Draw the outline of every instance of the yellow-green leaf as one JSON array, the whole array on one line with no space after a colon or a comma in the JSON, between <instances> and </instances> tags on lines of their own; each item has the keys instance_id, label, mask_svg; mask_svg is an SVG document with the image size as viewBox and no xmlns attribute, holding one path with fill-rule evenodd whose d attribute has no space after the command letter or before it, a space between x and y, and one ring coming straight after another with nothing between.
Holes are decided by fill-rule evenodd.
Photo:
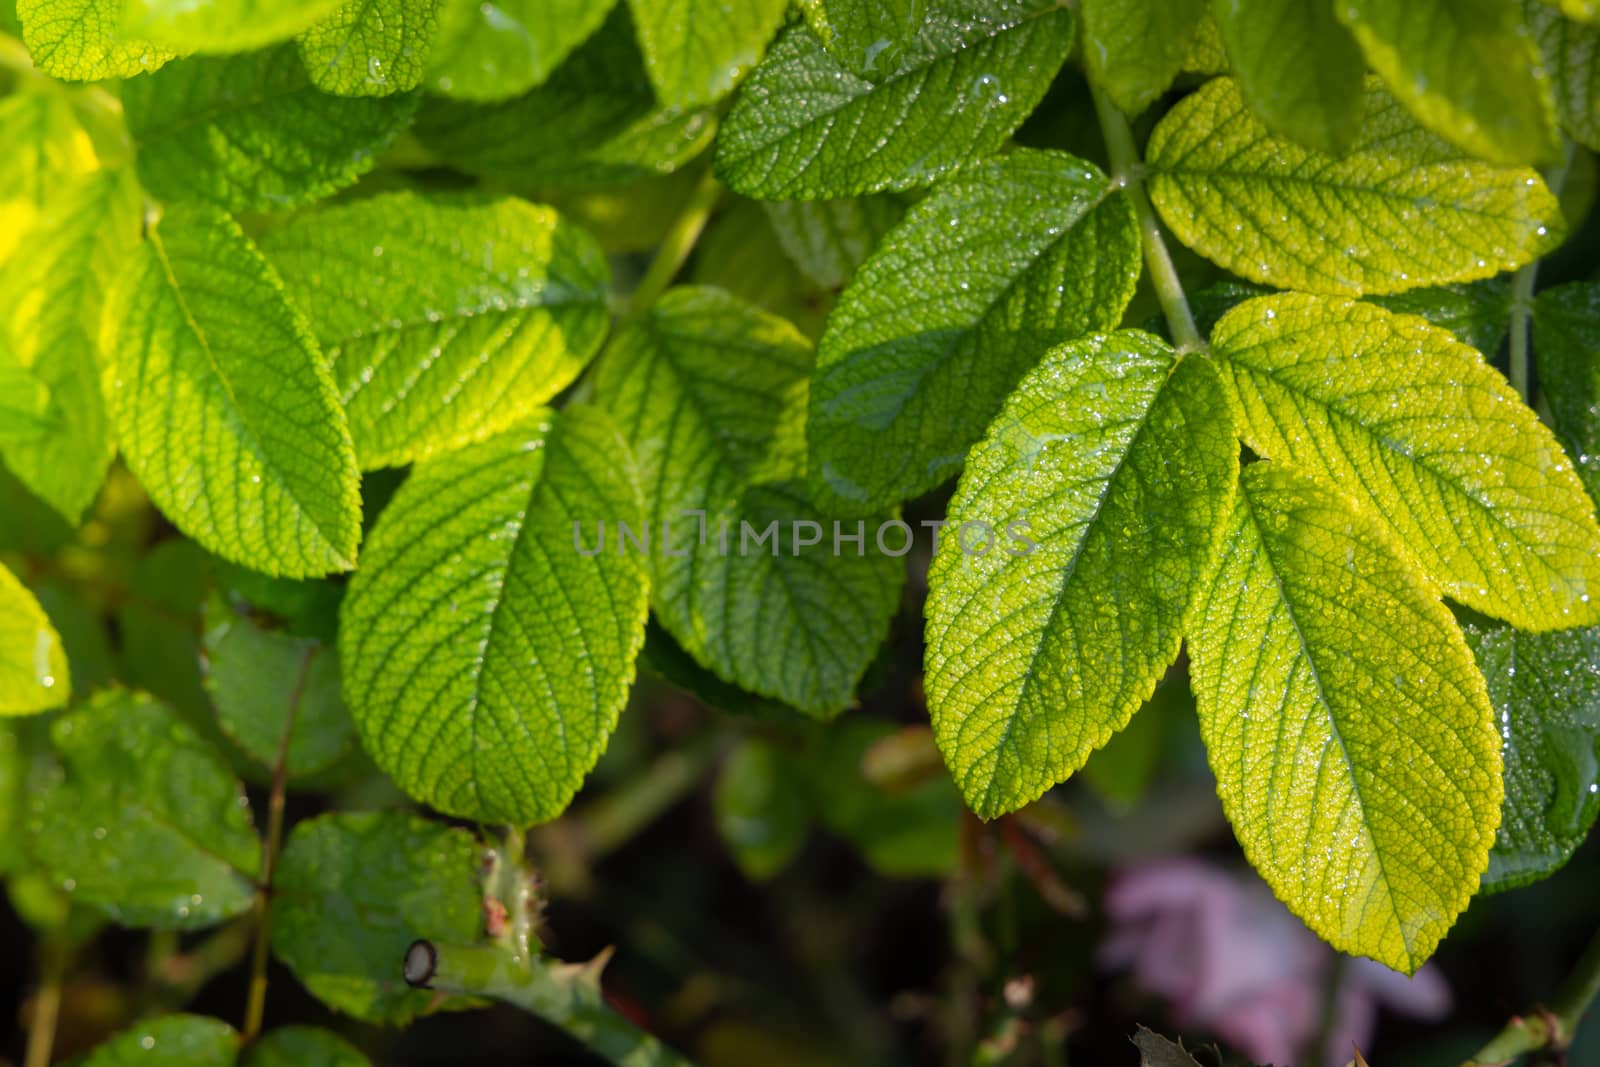
<instances>
[{"instance_id":1,"label":"yellow-green leaf","mask_svg":"<svg viewBox=\"0 0 1600 1067\"><path fill-rule=\"evenodd\" d=\"M0 564L0 716L32 714L67 703L71 688L67 661L60 638L37 600L7 568Z\"/></svg>"},{"instance_id":2,"label":"yellow-green leaf","mask_svg":"<svg viewBox=\"0 0 1600 1067\"><path fill-rule=\"evenodd\" d=\"M16 8L25 43L36 66L54 77L78 81L93 81L111 78L126 78L159 68L176 53L124 34L121 25L123 0L17 0Z\"/></svg>"}]
</instances>

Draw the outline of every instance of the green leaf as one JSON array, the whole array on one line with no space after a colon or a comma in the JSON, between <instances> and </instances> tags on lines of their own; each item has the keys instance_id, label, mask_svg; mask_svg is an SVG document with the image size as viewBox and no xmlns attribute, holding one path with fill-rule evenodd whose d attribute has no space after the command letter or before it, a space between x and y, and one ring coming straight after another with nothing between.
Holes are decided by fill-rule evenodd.
<instances>
[{"instance_id":1,"label":"green leaf","mask_svg":"<svg viewBox=\"0 0 1600 1067\"><path fill-rule=\"evenodd\" d=\"M834 308L819 347L809 427L812 486L819 500L854 510L884 507L932 488L952 476L1016 383L1048 347L1117 325L1135 289L1141 263L1138 228L1131 204L1098 169L1063 153L1022 150L954 176L913 207L859 271Z\"/></svg>"},{"instance_id":2,"label":"green leaf","mask_svg":"<svg viewBox=\"0 0 1600 1067\"><path fill-rule=\"evenodd\" d=\"M1557 134L1551 92L1536 49L1519 16L1518 5L1507 0L1343 0L1333 6L1338 17L1350 28L1370 65L1421 123L1477 157L1508 164L1544 162L1557 156Z\"/></svg>"},{"instance_id":3,"label":"green leaf","mask_svg":"<svg viewBox=\"0 0 1600 1067\"><path fill-rule=\"evenodd\" d=\"M781 246L792 261L815 284L826 289L843 287L881 240L903 218L905 207L894 197L880 196L846 200L770 202L763 205Z\"/></svg>"},{"instance_id":4,"label":"green leaf","mask_svg":"<svg viewBox=\"0 0 1600 1067\"><path fill-rule=\"evenodd\" d=\"M50 430L34 441L3 446L6 464L36 494L76 525L96 496L115 450L99 382L104 343L99 327L107 296L139 241L143 208L142 194L130 170L100 171L60 188L26 238L27 254L14 257L0 271L0 291L16 296L0 314L0 343L50 391Z\"/></svg>"},{"instance_id":5,"label":"green leaf","mask_svg":"<svg viewBox=\"0 0 1600 1067\"><path fill-rule=\"evenodd\" d=\"M95 81L113 78L129 78L141 73L156 70L175 55L148 42L125 37L120 26L124 0L17 0L16 7L26 45L36 67L54 77L78 81Z\"/></svg>"},{"instance_id":6,"label":"green leaf","mask_svg":"<svg viewBox=\"0 0 1600 1067\"><path fill-rule=\"evenodd\" d=\"M1243 97L1269 130L1328 155L1341 155L1356 138L1363 111L1363 86L1366 64L1358 45L1334 15L1333 4L1298 0L1213 0L1212 7Z\"/></svg>"},{"instance_id":7,"label":"green leaf","mask_svg":"<svg viewBox=\"0 0 1600 1067\"><path fill-rule=\"evenodd\" d=\"M761 199L826 199L930 185L940 175L997 150L1037 105L1069 50L1073 25L1070 11L1046 0L930 0L927 19L905 49L898 68L875 83L853 76L832 56L809 26L796 24L783 33L740 92L717 140L716 173L737 192Z\"/></svg>"},{"instance_id":8,"label":"green leaf","mask_svg":"<svg viewBox=\"0 0 1600 1067\"><path fill-rule=\"evenodd\" d=\"M369 1061L361 1051L330 1031L308 1026L289 1026L269 1032L249 1047L240 1060L240 1067L370 1067Z\"/></svg>"},{"instance_id":9,"label":"green leaf","mask_svg":"<svg viewBox=\"0 0 1600 1067\"><path fill-rule=\"evenodd\" d=\"M648 72L660 103L669 107L693 107L712 103L728 93L740 78L761 59L766 46L783 21L788 0L741 0L733 5L720 0L629 0Z\"/></svg>"},{"instance_id":10,"label":"green leaf","mask_svg":"<svg viewBox=\"0 0 1600 1067\"><path fill-rule=\"evenodd\" d=\"M716 784L713 802L717 828L743 873L754 881L767 881L789 865L804 844L812 819L804 782L790 756L773 743L759 739L749 739L741 743L725 761Z\"/></svg>"},{"instance_id":11,"label":"green leaf","mask_svg":"<svg viewBox=\"0 0 1600 1067\"><path fill-rule=\"evenodd\" d=\"M1361 130L1348 155L1337 160L1274 137L1246 107L1234 80L1219 77L1172 108L1153 132L1147 152L1152 200L1180 240L1233 273L1253 281L1334 294L1392 293L1420 286L1485 278L1530 262L1560 244L1564 229L1556 200L1533 170L1478 163L1419 128L1391 97L1369 80Z\"/></svg>"},{"instance_id":12,"label":"green leaf","mask_svg":"<svg viewBox=\"0 0 1600 1067\"><path fill-rule=\"evenodd\" d=\"M1533 635L1502 627L1486 630L1468 626L1464 632L1486 679L1504 739L1505 801L1498 836L1482 883L1486 890L1508 889L1542 879L1563 866L1586 837L1600 811L1600 627Z\"/></svg>"},{"instance_id":13,"label":"green leaf","mask_svg":"<svg viewBox=\"0 0 1600 1067\"><path fill-rule=\"evenodd\" d=\"M427 68L428 87L444 95L466 100L493 101L517 96L543 83L568 55L598 29L617 0L506 0L486 5L480 0L443 0L439 12L439 28Z\"/></svg>"},{"instance_id":14,"label":"green leaf","mask_svg":"<svg viewBox=\"0 0 1600 1067\"><path fill-rule=\"evenodd\" d=\"M1174 723L1182 716L1193 716L1193 699L1186 687L1180 684L1159 683L1154 692L1124 728L1090 756L1080 773L1085 783L1118 812L1131 810L1144 795L1156 773Z\"/></svg>"},{"instance_id":15,"label":"green leaf","mask_svg":"<svg viewBox=\"0 0 1600 1067\"><path fill-rule=\"evenodd\" d=\"M286 843L274 884L271 918L272 950L308 989L330 1007L365 1021L403 1025L429 1010L434 994L406 986L400 965L410 944L419 938L468 944L478 938L482 921L482 897L478 882L482 849L468 832L401 812L325 814L297 824ZM453 998L444 1007L461 1007L463 1002Z\"/></svg>"},{"instance_id":16,"label":"green leaf","mask_svg":"<svg viewBox=\"0 0 1600 1067\"><path fill-rule=\"evenodd\" d=\"M1536 298L1533 314L1533 336L1544 397L1550 406L1555 430L1573 457L1579 474L1593 498L1600 502L1600 283L1572 283L1544 291Z\"/></svg>"},{"instance_id":17,"label":"green leaf","mask_svg":"<svg viewBox=\"0 0 1600 1067\"><path fill-rule=\"evenodd\" d=\"M100 164L94 147L64 92L23 92L0 98L0 143L8 146L0 156L0 263L4 263L32 228L47 201L64 186L94 171Z\"/></svg>"},{"instance_id":18,"label":"green leaf","mask_svg":"<svg viewBox=\"0 0 1600 1067\"><path fill-rule=\"evenodd\" d=\"M1591 600L1590 588L1600 592L1600 532L1592 505L1554 436L1478 352L1417 318L1362 304L1297 294L1248 301L1220 320L1212 336L1213 349L1238 398L1243 439L1258 455L1294 464L1367 506L1428 577L1450 598L1529 630L1546 630L1600 622L1600 600Z\"/></svg>"},{"instance_id":19,"label":"green leaf","mask_svg":"<svg viewBox=\"0 0 1600 1067\"><path fill-rule=\"evenodd\" d=\"M204 619L204 647L207 689L213 699L222 729L251 757L270 771L282 760L287 776L296 777L315 774L336 764L354 743L354 725L340 697L340 669L334 649L316 640L271 630L214 595L208 603Z\"/></svg>"},{"instance_id":20,"label":"green leaf","mask_svg":"<svg viewBox=\"0 0 1600 1067\"><path fill-rule=\"evenodd\" d=\"M1492 278L1469 283L1409 290L1402 293L1370 298L1368 302L1396 313L1417 315L1455 335L1456 339L1491 358L1498 352L1507 335L1512 314L1510 278Z\"/></svg>"},{"instance_id":21,"label":"green leaf","mask_svg":"<svg viewBox=\"0 0 1600 1067\"><path fill-rule=\"evenodd\" d=\"M1523 8L1549 74L1561 125L1573 138L1592 149L1600 152L1600 25L1584 24L1559 17L1549 6L1526 0Z\"/></svg>"},{"instance_id":22,"label":"green leaf","mask_svg":"<svg viewBox=\"0 0 1600 1067\"><path fill-rule=\"evenodd\" d=\"M312 83L325 92L348 97L382 97L420 87L437 28L439 0L349 0L299 37L299 51Z\"/></svg>"},{"instance_id":23,"label":"green leaf","mask_svg":"<svg viewBox=\"0 0 1600 1067\"><path fill-rule=\"evenodd\" d=\"M1022 381L971 456L947 515L948 526L929 571L925 690L937 742L970 807L986 819L1020 808L1069 776L1133 716L1177 655L1189 606L1207 571L1232 497L1239 462L1227 397L1211 364L1202 358L1175 361L1170 347L1148 334L1126 331L1058 347Z\"/></svg>"},{"instance_id":24,"label":"green leaf","mask_svg":"<svg viewBox=\"0 0 1600 1067\"><path fill-rule=\"evenodd\" d=\"M744 304L720 289L673 289L613 343L599 366L595 396L614 414L637 455L646 498L646 520L658 539L649 554L655 615L695 658L724 680L822 718L848 705L897 605L904 567L899 559L872 550L870 529L861 551L830 552L829 521L807 500L796 480L803 474L805 398L811 362L810 347L790 324Z\"/></svg>"},{"instance_id":25,"label":"green leaf","mask_svg":"<svg viewBox=\"0 0 1600 1067\"><path fill-rule=\"evenodd\" d=\"M1542 0L1546 5L1557 8L1570 19L1582 22L1593 22L1600 18L1600 0Z\"/></svg>"},{"instance_id":26,"label":"green leaf","mask_svg":"<svg viewBox=\"0 0 1600 1067\"><path fill-rule=\"evenodd\" d=\"M1192 679L1203 737L1225 810L1250 861L1289 908L1336 948L1414 974L1476 890L1493 842L1503 795L1498 735L1482 678L1450 613L1373 517L1289 468L1260 462L1245 469L1214 577L1198 599L1188 631Z\"/></svg>"},{"instance_id":27,"label":"green leaf","mask_svg":"<svg viewBox=\"0 0 1600 1067\"><path fill-rule=\"evenodd\" d=\"M178 52L237 52L262 47L295 35L335 10L343 0L123 0L121 31L129 37L152 41Z\"/></svg>"},{"instance_id":28,"label":"green leaf","mask_svg":"<svg viewBox=\"0 0 1600 1067\"><path fill-rule=\"evenodd\" d=\"M910 45L928 14L929 0L799 0L810 26L834 58L850 73L870 81L892 74L899 65L906 49Z\"/></svg>"},{"instance_id":29,"label":"green leaf","mask_svg":"<svg viewBox=\"0 0 1600 1067\"><path fill-rule=\"evenodd\" d=\"M0 457L21 446L35 445L60 423L52 410L49 387L29 370L17 364L0 338Z\"/></svg>"},{"instance_id":30,"label":"green leaf","mask_svg":"<svg viewBox=\"0 0 1600 1067\"><path fill-rule=\"evenodd\" d=\"M527 417L572 383L600 346L609 327L609 267L594 240L551 210L509 196L495 199L427 196L407 192L371 197L300 217L263 239L263 251L278 269L293 303L305 312L330 363L351 427L359 461L364 468L402 465L494 435Z\"/></svg>"},{"instance_id":31,"label":"green leaf","mask_svg":"<svg viewBox=\"0 0 1600 1067\"><path fill-rule=\"evenodd\" d=\"M218 1019L204 1016L178 1014L140 1023L97 1048L78 1063L80 1067L148 1067L156 1062L165 1067L233 1067L239 1048L239 1037L232 1027Z\"/></svg>"},{"instance_id":32,"label":"green leaf","mask_svg":"<svg viewBox=\"0 0 1600 1067\"><path fill-rule=\"evenodd\" d=\"M65 705L71 694L71 681L66 657L59 636L32 593L4 566L0 564L0 716L26 715Z\"/></svg>"},{"instance_id":33,"label":"green leaf","mask_svg":"<svg viewBox=\"0 0 1600 1067\"><path fill-rule=\"evenodd\" d=\"M577 539L602 522L640 524L640 489L627 445L610 421L592 408L576 407L553 420L547 416L417 468L380 517L342 612L340 644L346 681L345 694L370 755L410 794L451 815L524 826L560 815L603 751L627 697L644 632L649 588L642 559L580 553Z\"/></svg>"},{"instance_id":34,"label":"green leaf","mask_svg":"<svg viewBox=\"0 0 1600 1067\"><path fill-rule=\"evenodd\" d=\"M40 865L76 902L93 906L123 925L178 929L204 928L245 912L253 906L261 848L252 824L244 791L221 755L165 706L140 693L108 689L53 724L52 737L65 771L35 800L32 824L33 853Z\"/></svg>"},{"instance_id":35,"label":"green leaf","mask_svg":"<svg viewBox=\"0 0 1600 1067\"><path fill-rule=\"evenodd\" d=\"M574 52L543 85L522 96L496 104L482 105L435 99L428 101L418 116L415 132L424 145L456 168L472 175L516 181L520 186L605 187L672 172L705 149L715 133L716 119L710 110L661 108L656 101L633 35L626 5L618 4L600 31Z\"/></svg>"},{"instance_id":36,"label":"green leaf","mask_svg":"<svg viewBox=\"0 0 1600 1067\"><path fill-rule=\"evenodd\" d=\"M1133 116L1139 114L1169 87L1181 68L1206 9L1206 0L1081 0L1079 5L1083 26L1083 55L1092 82L1103 87L1119 108Z\"/></svg>"},{"instance_id":37,"label":"green leaf","mask_svg":"<svg viewBox=\"0 0 1600 1067\"><path fill-rule=\"evenodd\" d=\"M232 211L286 209L324 197L350 184L374 165L376 155L408 124L417 106L414 96L360 101L334 99L314 89L290 44L265 50L226 57L198 57L175 62L155 75L128 82L122 91L128 126L138 144L139 177L153 196L170 202L201 201Z\"/></svg>"},{"instance_id":38,"label":"green leaf","mask_svg":"<svg viewBox=\"0 0 1600 1067\"><path fill-rule=\"evenodd\" d=\"M300 314L288 303L276 274L231 219L211 209L175 210L155 229L112 297L107 315L119 339L109 354L106 385L111 416L125 459L153 500L179 528L216 554L270 574L308 578L353 568L360 532L359 476L349 430L326 364Z\"/></svg>"}]
</instances>

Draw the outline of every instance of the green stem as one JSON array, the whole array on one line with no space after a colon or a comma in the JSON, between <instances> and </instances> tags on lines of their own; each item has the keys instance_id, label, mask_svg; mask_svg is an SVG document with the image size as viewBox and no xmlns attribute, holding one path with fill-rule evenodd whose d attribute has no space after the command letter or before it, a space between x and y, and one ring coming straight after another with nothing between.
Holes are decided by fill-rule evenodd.
<instances>
[{"instance_id":1,"label":"green stem","mask_svg":"<svg viewBox=\"0 0 1600 1067\"><path fill-rule=\"evenodd\" d=\"M52 1057L66 972L70 962L72 946L64 934L53 932L44 936L40 949L40 984L34 1000L23 1067L49 1067Z\"/></svg>"},{"instance_id":2,"label":"green stem","mask_svg":"<svg viewBox=\"0 0 1600 1067\"><path fill-rule=\"evenodd\" d=\"M691 1067L689 1062L610 1008L601 991L599 977L608 953L586 964L555 964L540 960L520 961L502 946L468 946L419 941L412 945L404 961L404 977L410 985L451 993L492 998L520 1008L559 1027L617 1067Z\"/></svg>"},{"instance_id":3,"label":"green stem","mask_svg":"<svg viewBox=\"0 0 1600 1067\"><path fill-rule=\"evenodd\" d=\"M710 218L723 189L709 170L699 182L665 236L654 258L629 299L628 315L639 315L648 310L669 286L691 253Z\"/></svg>"},{"instance_id":4,"label":"green stem","mask_svg":"<svg viewBox=\"0 0 1600 1067\"><path fill-rule=\"evenodd\" d=\"M1589 1007L1600 994L1600 932L1596 932L1578 963L1563 984L1549 1010L1514 1018L1470 1059L1461 1067L1504 1067L1526 1053L1544 1050L1561 1051L1570 1045Z\"/></svg>"},{"instance_id":5,"label":"green stem","mask_svg":"<svg viewBox=\"0 0 1600 1067\"><path fill-rule=\"evenodd\" d=\"M1513 283L1510 330L1510 381L1525 402L1532 403L1531 382L1531 368L1530 323L1537 278L1541 260L1535 259L1516 272ZM1574 158L1575 146L1570 142L1566 143L1563 161L1548 172L1546 180L1552 194L1559 199Z\"/></svg>"},{"instance_id":6,"label":"green stem","mask_svg":"<svg viewBox=\"0 0 1600 1067\"><path fill-rule=\"evenodd\" d=\"M1175 344L1180 353L1203 350L1205 346L1188 303L1180 280L1166 247L1159 223L1144 188L1143 166L1127 119L1098 86L1090 86L1103 136L1109 152L1115 179L1124 189L1134 207L1140 228L1144 260Z\"/></svg>"}]
</instances>

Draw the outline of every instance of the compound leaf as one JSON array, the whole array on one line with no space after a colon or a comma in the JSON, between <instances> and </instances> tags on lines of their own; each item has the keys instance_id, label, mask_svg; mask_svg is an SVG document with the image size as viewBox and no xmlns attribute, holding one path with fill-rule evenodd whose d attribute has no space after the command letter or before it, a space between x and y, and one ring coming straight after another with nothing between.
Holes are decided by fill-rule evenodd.
<instances>
[{"instance_id":1,"label":"compound leaf","mask_svg":"<svg viewBox=\"0 0 1600 1067\"><path fill-rule=\"evenodd\" d=\"M152 41L178 52L234 52L257 48L294 36L337 8L343 0L152 0L122 0L122 31L129 37Z\"/></svg>"},{"instance_id":2,"label":"compound leaf","mask_svg":"<svg viewBox=\"0 0 1600 1067\"><path fill-rule=\"evenodd\" d=\"M854 511L879 509L928 490L950 477L1021 377L1050 346L1117 325L1134 291L1141 266L1139 236L1133 208L1109 179L1086 163L1062 153L1023 150L953 176L912 208L858 272L831 314L819 348L808 430L813 492L820 502Z\"/></svg>"},{"instance_id":3,"label":"compound leaf","mask_svg":"<svg viewBox=\"0 0 1600 1067\"><path fill-rule=\"evenodd\" d=\"M240 1047L239 1035L225 1022L208 1016L177 1014L140 1023L93 1050L81 1063L81 1067L145 1067L158 1062L165 1067L233 1067Z\"/></svg>"},{"instance_id":4,"label":"compound leaf","mask_svg":"<svg viewBox=\"0 0 1600 1067\"><path fill-rule=\"evenodd\" d=\"M847 71L870 81L891 74L898 66L906 48L914 38L928 12L929 0L800 0L801 7L812 28L828 50Z\"/></svg>"},{"instance_id":5,"label":"compound leaf","mask_svg":"<svg viewBox=\"0 0 1600 1067\"><path fill-rule=\"evenodd\" d=\"M720 0L629 0L647 70L660 102L667 107L693 107L713 103L731 90L739 78L761 59L765 47L783 21L788 0L744 0L732 5Z\"/></svg>"},{"instance_id":6,"label":"compound leaf","mask_svg":"<svg viewBox=\"0 0 1600 1067\"><path fill-rule=\"evenodd\" d=\"M1555 437L1480 354L1424 321L1364 304L1287 293L1243 303L1218 322L1211 341L1239 401L1242 437L1257 454L1289 462L1366 504L1427 576L1453 599L1531 631L1600 622L1600 602L1591 601L1590 588L1600 591L1600 532L1592 505Z\"/></svg>"},{"instance_id":7,"label":"compound leaf","mask_svg":"<svg viewBox=\"0 0 1600 1067\"><path fill-rule=\"evenodd\" d=\"M1600 151L1600 25L1584 24L1561 17L1547 5L1526 0L1524 7L1528 22L1549 72L1557 110L1562 126L1573 138L1591 149Z\"/></svg>"},{"instance_id":8,"label":"compound leaf","mask_svg":"<svg viewBox=\"0 0 1600 1067\"><path fill-rule=\"evenodd\" d=\"M1555 429L1571 454L1592 498L1600 501L1600 283L1578 282L1546 290L1536 298L1533 315L1533 335L1543 393L1551 409Z\"/></svg>"},{"instance_id":9,"label":"compound leaf","mask_svg":"<svg viewBox=\"0 0 1600 1067\"><path fill-rule=\"evenodd\" d=\"M71 680L61 640L50 620L31 592L4 566L0 564L0 717L31 714L66 704L71 694Z\"/></svg>"},{"instance_id":10,"label":"compound leaf","mask_svg":"<svg viewBox=\"0 0 1600 1067\"><path fill-rule=\"evenodd\" d=\"M347 698L369 754L408 792L447 814L526 826L558 816L602 752L624 705L644 635L649 590L643 560L619 554L587 555L579 551L578 532L624 521L639 529L641 505L637 474L626 443L609 420L593 408L575 407L556 418L538 417L492 438L418 467L381 515L342 611L340 642Z\"/></svg>"},{"instance_id":11,"label":"compound leaf","mask_svg":"<svg viewBox=\"0 0 1600 1067\"><path fill-rule=\"evenodd\" d=\"M716 172L734 191L760 199L827 199L926 186L942 174L995 151L1037 105L1069 50L1073 26L1070 11L1046 0L929 0L928 14L894 71L874 83L847 72L808 25L795 24L783 33L740 91L717 142Z\"/></svg>"},{"instance_id":12,"label":"compound leaf","mask_svg":"<svg viewBox=\"0 0 1600 1067\"><path fill-rule=\"evenodd\" d=\"M1079 7L1082 19L1083 53L1090 76L1123 111L1137 116L1170 86L1183 65L1206 10L1206 0L1081 0Z\"/></svg>"},{"instance_id":13,"label":"compound leaf","mask_svg":"<svg viewBox=\"0 0 1600 1067\"><path fill-rule=\"evenodd\" d=\"M263 251L279 270L291 299L307 316L332 368L362 468L402 465L488 437L527 417L568 386L597 351L609 327L609 267L594 239L550 209L515 198L460 198L403 192L372 197L301 217L263 239Z\"/></svg>"},{"instance_id":14,"label":"compound leaf","mask_svg":"<svg viewBox=\"0 0 1600 1067\"><path fill-rule=\"evenodd\" d=\"M439 0L348 0L324 19L310 26L298 39L299 51L312 83L324 92L348 97L379 97L408 91L420 87L437 28Z\"/></svg>"},{"instance_id":15,"label":"compound leaf","mask_svg":"<svg viewBox=\"0 0 1600 1067\"><path fill-rule=\"evenodd\" d=\"M128 78L159 68L176 54L149 43L123 35L121 23L124 0L17 0L16 10L31 59L39 69L54 77L77 81L95 81L112 78Z\"/></svg>"},{"instance_id":16,"label":"compound leaf","mask_svg":"<svg viewBox=\"0 0 1600 1067\"><path fill-rule=\"evenodd\" d=\"M1181 102L1159 123L1148 146L1151 197L1178 239L1237 275L1258 282L1333 294L1391 293L1420 286L1485 278L1526 264L1560 244L1564 229L1557 202L1534 171L1474 161L1416 125L1395 100L1369 80L1360 132L1346 157L1334 159L1272 136L1246 106L1236 81L1219 77Z\"/></svg>"},{"instance_id":17,"label":"compound leaf","mask_svg":"<svg viewBox=\"0 0 1600 1067\"><path fill-rule=\"evenodd\" d=\"M291 44L260 51L222 57L196 57L173 63L155 75L127 82L122 92L129 128L138 144L139 177L153 196L172 202L202 201L230 211L280 210L316 200L351 184L374 165L376 155L409 123L418 102L411 96L355 101L329 97L312 86Z\"/></svg>"},{"instance_id":18,"label":"compound leaf","mask_svg":"<svg viewBox=\"0 0 1600 1067\"><path fill-rule=\"evenodd\" d=\"M1499 739L1482 677L1450 613L1377 523L1344 498L1273 462L1246 467L1214 577L1198 599L1188 634L1194 688L1202 732L1223 805L1248 858L1287 906L1333 946L1412 974L1429 955L1476 890L1492 845L1503 796Z\"/></svg>"},{"instance_id":19,"label":"compound leaf","mask_svg":"<svg viewBox=\"0 0 1600 1067\"><path fill-rule=\"evenodd\" d=\"M1238 457L1226 395L1212 365L1200 358L1175 363L1171 349L1151 335L1130 331L1086 339L1054 349L1019 385L972 456L948 511L948 524L929 572L925 690L936 739L969 806L985 819L1018 809L1076 771L1141 706L1178 653L1185 616L1212 558L1237 478Z\"/></svg>"},{"instance_id":20,"label":"compound leaf","mask_svg":"<svg viewBox=\"0 0 1600 1067\"><path fill-rule=\"evenodd\" d=\"M504 0L490 5L478 0L443 0L439 12L439 27L427 70L428 87L444 95L465 100L492 101L515 97L543 83L568 55L599 28L616 0Z\"/></svg>"}]
</instances>

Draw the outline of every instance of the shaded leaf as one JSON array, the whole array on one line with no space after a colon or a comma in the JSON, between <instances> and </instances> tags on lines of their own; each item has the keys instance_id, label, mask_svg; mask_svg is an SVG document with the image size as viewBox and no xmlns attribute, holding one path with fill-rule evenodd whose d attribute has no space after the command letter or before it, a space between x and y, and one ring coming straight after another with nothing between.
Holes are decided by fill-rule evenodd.
<instances>
[{"instance_id":1,"label":"shaded leaf","mask_svg":"<svg viewBox=\"0 0 1600 1067\"><path fill-rule=\"evenodd\" d=\"M163 1067L233 1067L240 1045L239 1035L227 1024L211 1017L179 1014L140 1023L100 1046L79 1062L79 1067L147 1067L158 1062Z\"/></svg>"},{"instance_id":2,"label":"shaded leaf","mask_svg":"<svg viewBox=\"0 0 1600 1067\"><path fill-rule=\"evenodd\" d=\"M239 1067L369 1067L369 1061L361 1051L330 1031L308 1026L290 1026L271 1031L252 1044L240 1059Z\"/></svg>"},{"instance_id":3,"label":"shaded leaf","mask_svg":"<svg viewBox=\"0 0 1600 1067\"><path fill-rule=\"evenodd\" d=\"M1533 310L1533 337L1543 393L1551 408L1555 430L1575 459L1577 470L1593 498L1600 501L1600 283L1572 283L1539 293Z\"/></svg>"},{"instance_id":4,"label":"shaded leaf","mask_svg":"<svg viewBox=\"0 0 1600 1067\"><path fill-rule=\"evenodd\" d=\"M1559 17L1550 6L1530 0L1525 0L1524 11L1548 71L1560 122L1568 134L1589 148L1600 151L1600 25L1584 24Z\"/></svg>"},{"instance_id":5,"label":"shaded leaf","mask_svg":"<svg viewBox=\"0 0 1600 1067\"><path fill-rule=\"evenodd\" d=\"M693 107L712 103L727 94L741 77L760 60L766 46L782 22L788 0L744 0L730 5L722 0L629 0L647 69L659 101L667 107Z\"/></svg>"},{"instance_id":6,"label":"shaded leaf","mask_svg":"<svg viewBox=\"0 0 1600 1067\"><path fill-rule=\"evenodd\" d=\"M598 29L616 0L503 0L488 6L480 0L442 0L436 42L427 64L428 87L444 95L464 100L493 101L517 96L543 83L571 52Z\"/></svg>"},{"instance_id":7,"label":"shaded leaf","mask_svg":"<svg viewBox=\"0 0 1600 1067\"><path fill-rule=\"evenodd\" d=\"M1139 114L1170 86L1185 61L1206 8L1206 0L1080 0L1084 58L1091 80L1103 88L1120 109L1133 115Z\"/></svg>"},{"instance_id":8,"label":"shaded leaf","mask_svg":"<svg viewBox=\"0 0 1600 1067\"><path fill-rule=\"evenodd\" d=\"M839 288L847 283L860 265L904 215L904 206L892 197L876 196L848 200L769 202L763 205L779 241L788 257L815 284L827 289Z\"/></svg>"},{"instance_id":9,"label":"shaded leaf","mask_svg":"<svg viewBox=\"0 0 1600 1067\"><path fill-rule=\"evenodd\" d=\"M802 847L810 827L811 814L806 785L790 757L772 743L759 739L749 739L740 744L725 761L715 785L714 806L717 828L743 873L752 880L763 881L773 877L790 863Z\"/></svg>"}]
</instances>

